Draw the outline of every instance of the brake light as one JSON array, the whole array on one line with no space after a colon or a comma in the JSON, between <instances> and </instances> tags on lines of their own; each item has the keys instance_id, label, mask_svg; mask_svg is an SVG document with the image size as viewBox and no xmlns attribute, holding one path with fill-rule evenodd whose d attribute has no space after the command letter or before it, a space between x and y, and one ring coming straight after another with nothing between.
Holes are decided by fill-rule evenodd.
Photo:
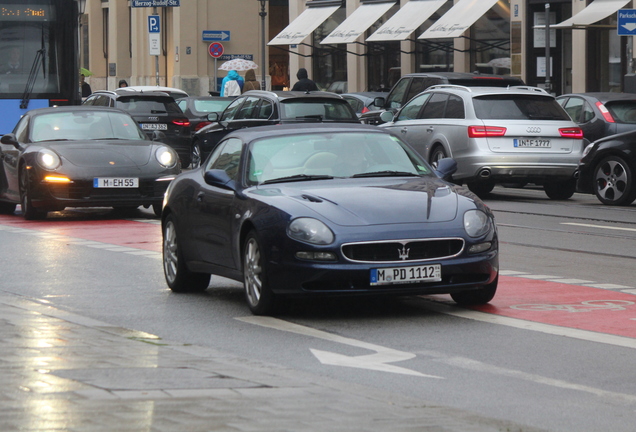
<instances>
[{"instance_id":1,"label":"brake light","mask_svg":"<svg viewBox=\"0 0 636 432\"><path fill-rule=\"evenodd\" d=\"M201 121L195 128L195 132L212 123L207 121Z\"/></svg>"},{"instance_id":2,"label":"brake light","mask_svg":"<svg viewBox=\"0 0 636 432\"><path fill-rule=\"evenodd\" d=\"M172 123L178 126L187 127L191 126L190 125L190 121L186 119L175 119L177 120L173 120Z\"/></svg>"},{"instance_id":3,"label":"brake light","mask_svg":"<svg viewBox=\"0 0 636 432\"><path fill-rule=\"evenodd\" d=\"M362 108L361 114L363 114L368 112L370 111L366 106Z\"/></svg>"},{"instance_id":4,"label":"brake light","mask_svg":"<svg viewBox=\"0 0 636 432\"><path fill-rule=\"evenodd\" d=\"M605 120L606 121L610 123L614 123L615 121L612 115L611 114L604 105L599 101L600 102L596 102L596 105L598 109L599 109Z\"/></svg>"},{"instance_id":5,"label":"brake light","mask_svg":"<svg viewBox=\"0 0 636 432\"><path fill-rule=\"evenodd\" d=\"M559 130L560 136L566 138L583 139L583 132L581 128L577 127L573 127L571 128L560 128Z\"/></svg>"},{"instance_id":6,"label":"brake light","mask_svg":"<svg viewBox=\"0 0 636 432\"><path fill-rule=\"evenodd\" d=\"M489 126L468 126L468 134L469 138L499 137L504 136L506 132L507 128L503 127Z\"/></svg>"}]
</instances>

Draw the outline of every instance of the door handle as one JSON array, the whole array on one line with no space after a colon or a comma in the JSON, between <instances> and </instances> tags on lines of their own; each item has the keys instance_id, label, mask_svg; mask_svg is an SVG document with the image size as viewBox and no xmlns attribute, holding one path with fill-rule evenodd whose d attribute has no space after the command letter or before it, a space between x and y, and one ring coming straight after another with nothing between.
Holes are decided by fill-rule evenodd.
<instances>
[{"instance_id":1,"label":"door handle","mask_svg":"<svg viewBox=\"0 0 636 432\"><path fill-rule=\"evenodd\" d=\"M401 130L402 135L403 134L406 134L408 130L407 127L403 127Z\"/></svg>"},{"instance_id":2,"label":"door handle","mask_svg":"<svg viewBox=\"0 0 636 432\"><path fill-rule=\"evenodd\" d=\"M198 202L202 202L205 195L203 192L199 192L197 195L196 199Z\"/></svg>"}]
</instances>

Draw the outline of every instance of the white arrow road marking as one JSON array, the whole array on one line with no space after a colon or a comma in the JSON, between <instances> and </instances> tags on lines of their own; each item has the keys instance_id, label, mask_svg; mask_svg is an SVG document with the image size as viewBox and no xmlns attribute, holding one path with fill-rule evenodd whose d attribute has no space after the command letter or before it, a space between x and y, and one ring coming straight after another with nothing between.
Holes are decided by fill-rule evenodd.
<instances>
[{"instance_id":1,"label":"white arrow road marking","mask_svg":"<svg viewBox=\"0 0 636 432\"><path fill-rule=\"evenodd\" d=\"M310 350L322 364L358 368L417 376L430 378L445 379L438 376L424 374L408 369L392 365L386 364L410 359L415 357L416 355L344 337L270 317L250 316L235 318L240 321L260 326L317 338L356 347L376 351L372 354L359 356L349 356L310 348Z\"/></svg>"}]
</instances>

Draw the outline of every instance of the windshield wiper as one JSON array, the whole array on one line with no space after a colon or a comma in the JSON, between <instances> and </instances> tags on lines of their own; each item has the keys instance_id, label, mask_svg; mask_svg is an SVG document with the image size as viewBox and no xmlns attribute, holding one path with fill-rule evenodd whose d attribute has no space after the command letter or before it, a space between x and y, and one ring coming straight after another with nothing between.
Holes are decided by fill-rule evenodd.
<instances>
[{"instance_id":1,"label":"windshield wiper","mask_svg":"<svg viewBox=\"0 0 636 432\"><path fill-rule=\"evenodd\" d=\"M324 179L332 179L335 177L328 175L311 175L299 174L285 177L272 179L262 182L262 184L267 184L280 182L297 181L323 180Z\"/></svg>"},{"instance_id":2,"label":"windshield wiper","mask_svg":"<svg viewBox=\"0 0 636 432\"><path fill-rule=\"evenodd\" d=\"M401 176L415 176L419 177L419 174L404 171L400 171L384 170L386 171L381 171L362 173L356 174L351 177L357 178L360 177L368 177Z\"/></svg>"}]
</instances>

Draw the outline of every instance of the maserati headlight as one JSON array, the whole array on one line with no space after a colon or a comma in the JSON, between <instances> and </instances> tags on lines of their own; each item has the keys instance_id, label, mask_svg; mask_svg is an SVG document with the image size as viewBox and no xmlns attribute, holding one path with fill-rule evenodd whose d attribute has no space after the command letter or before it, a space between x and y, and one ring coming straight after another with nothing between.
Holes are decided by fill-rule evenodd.
<instances>
[{"instance_id":1,"label":"maserati headlight","mask_svg":"<svg viewBox=\"0 0 636 432\"><path fill-rule=\"evenodd\" d=\"M47 149L43 149L39 151L37 156L37 160L40 166L45 169L50 170L54 170L61 166L61 159L56 153L51 150Z\"/></svg>"},{"instance_id":2,"label":"maserati headlight","mask_svg":"<svg viewBox=\"0 0 636 432\"><path fill-rule=\"evenodd\" d=\"M289 225L287 231L288 235L292 238L304 242L319 245L324 245L331 244L334 240L334 235L330 228L322 222L316 219L310 218L299 218L292 221Z\"/></svg>"},{"instance_id":3,"label":"maserati headlight","mask_svg":"<svg viewBox=\"0 0 636 432\"><path fill-rule=\"evenodd\" d=\"M464 215L464 227L467 234L471 237L479 237L484 235L490 231L491 227L491 223L490 219L487 214L482 211L478 210L468 210Z\"/></svg>"},{"instance_id":4,"label":"maserati headlight","mask_svg":"<svg viewBox=\"0 0 636 432\"><path fill-rule=\"evenodd\" d=\"M157 160L161 166L168 168L173 168L177 164L178 158L174 151L170 148L163 146L158 148L155 154Z\"/></svg>"}]
</instances>

